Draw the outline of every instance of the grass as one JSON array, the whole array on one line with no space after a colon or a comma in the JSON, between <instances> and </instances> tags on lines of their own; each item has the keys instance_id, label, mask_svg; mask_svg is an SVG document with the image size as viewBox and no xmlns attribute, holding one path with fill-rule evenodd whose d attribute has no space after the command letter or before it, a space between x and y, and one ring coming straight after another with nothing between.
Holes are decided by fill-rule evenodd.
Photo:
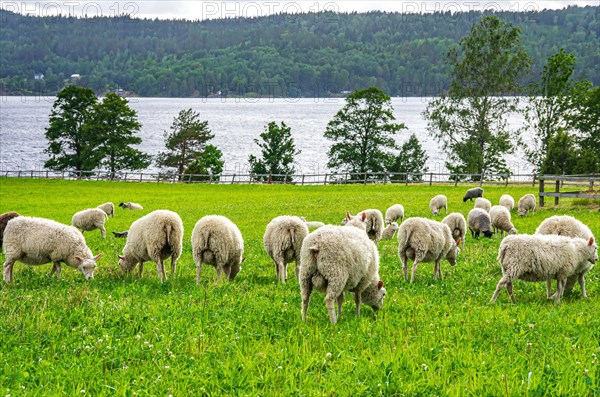
<instances>
[{"instance_id":1,"label":"grass","mask_svg":"<svg viewBox=\"0 0 600 397\"><path fill-rule=\"evenodd\" d=\"M0 395L113 395L117 396L182 395L330 395L485 396L600 395L600 292L598 272L592 269L587 278L589 299L582 299L578 287L557 306L545 299L545 286L537 283L515 282L516 304L511 304L505 291L494 305L487 304L502 273L495 259L500 239L468 239L455 269L442 262L443 280L433 281L433 264L420 265L414 284L404 283L395 240L380 242L380 272L388 291L385 304L377 316L366 306L360 318L355 317L352 299L346 299L338 325L330 325L321 295L314 291L306 322L301 321L299 284L292 278L286 285L277 284L273 265L261 246L267 221L278 215L295 214L330 223L338 223L347 209L354 213L367 208L385 209L394 202L404 204L407 216L429 216L428 201L435 193L447 194L451 211L467 213L473 204L460 200L467 187L391 186L218 186L0 179L0 212L14 210L26 215L46 217L69 224L73 212L108 201L135 201L145 205L142 213L116 209L116 218L107 220L108 238L103 241L98 230L84 234L93 253L104 252L93 281L87 282L75 269L64 268L61 281L47 276L52 265L30 267L16 263L13 284L0 286ZM142 214L161 208L177 211L185 222L184 251L175 277L160 285L154 265L147 264L143 278L122 277L116 261L125 241L113 238L109 231L123 231ZM204 266L200 287L195 284L190 238L195 221L207 214L224 214L237 224L244 235L247 258L241 272L233 283L216 283L214 267ZM541 208L533 217L513 219L520 233L532 233L543 219L554 214L570 213L591 227L600 236L600 215L584 206L561 199L561 206ZM495 204L504 192L518 198L534 190L530 187L485 187L487 197Z\"/></svg>"}]
</instances>

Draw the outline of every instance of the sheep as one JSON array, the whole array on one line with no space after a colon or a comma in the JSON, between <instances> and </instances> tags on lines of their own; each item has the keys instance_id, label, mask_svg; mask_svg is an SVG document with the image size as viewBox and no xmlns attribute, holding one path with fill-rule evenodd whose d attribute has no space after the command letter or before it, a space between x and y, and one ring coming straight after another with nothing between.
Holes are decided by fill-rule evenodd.
<instances>
[{"instance_id":1,"label":"sheep","mask_svg":"<svg viewBox=\"0 0 600 397\"><path fill-rule=\"evenodd\" d=\"M2 246L3 238L4 231L7 225L7 224L10 220L20 216L20 214L16 212L6 212L8 213L1 214L0 217L0 247Z\"/></svg>"},{"instance_id":2,"label":"sheep","mask_svg":"<svg viewBox=\"0 0 600 397\"><path fill-rule=\"evenodd\" d=\"M139 204L130 202L124 203L123 202L119 204L119 208L120 207L124 209L135 210L143 210L143 207Z\"/></svg>"},{"instance_id":3,"label":"sheep","mask_svg":"<svg viewBox=\"0 0 600 397\"><path fill-rule=\"evenodd\" d=\"M102 204L97 207L98 208L102 210L109 216L114 217L114 205L112 202L108 202L103 204Z\"/></svg>"},{"instance_id":4,"label":"sheep","mask_svg":"<svg viewBox=\"0 0 600 397\"><path fill-rule=\"evenodd\" d=\"M444 208L447 215L448 210L447 205L447 199L445 195L438 195L433 198L430 201L429 207L435 217L436 217L441 210L441 208Z\"/></svg>"},{"instance_id":5,"label":"sheep","mask_svg":"<svg viewBox=\"0 0 600 397\"><path fill-rule=\"evenodd\" d=\"M434 279L442 277L440 262L444 257L448 260L451 266L455 266L459 250L457 244L454 240L450 228L445 224L435 221L423 218L411 218L400 225L398 233L398 254L402 264L405 281L408 281L407 259L410 258L413 262L411 274L411 283L413 283L415 272L419 263L424 262L434 262Z\"/></svg>"},{"instance_id":6,"label":"sheep","mask_svg":"<svg viewBox=\"0 0 600 397\"><path fill-rule=\"evenodd\" d=\"M197 284L200 284L200 277L202 269L202 263L207 263L213 265L216 269L218 280L221 280L223 271L229 280L233 280L242 269L241 264L245 259L243 256L244 248L244 243L241 232L233 222L224 216L218 216L212 215L201 218L194 227L191 240L192 244L192 252L195 263L197 267L196 278Z\"/></svg>"},{"instance_id":7,"label":"sheep","mask_svg":"<svg viewBox=\"0 0 600 397\"><path fill-rule=\"evenodd\" d=\"M83 232L98 229L100 230L103 238L107 237L106 236L106 230L104 225L106 220L108 216L106 212L101 209L97 208L90 209L86 209L78 212L73 215L71 223L75 227L79 229Z\"/></svg>"},{"instance_id":8,"label":"sheep","mask_svg":"<svg viewBox=\"0 0 600 397\"><path fill-rule=\"evenodd\" d=\"M301 250L300 282L302 301L302 320L306 320L310 297L313 288L326 294L325 301L331 323L337 323L334 301L337 301L337 317L341 316L341 309L345 291L353 292L357 316L360 316L360 306L361 302L370 306L377 311L383 306L386 291L378 275L379 257L376 246L363 231L353 227L344 227L327 225L308 235L304 240Z\"/></svg>"},{"instance_id":9,"label":"sheep","mask_svg":"<svg viewBox=\"0 0 600 397\"><path fill-rule=\"evenodd\" d=\"M475 201L474 208L480 208L484 210L489 213L492 206L491 202L488 200L484 198L477 198Z\"/></svg>"},{"instance_id":10,"label":"sheep","mask_svg":"<svg viewBox=\"0 0 600 397\"><path fill-rule=\"evenodd\" d=\"M480 208L473 208L469 213L467 218L468 220L468 227L472 234L472 237L479 238L480 233L486 237L490 239L493 235L491 224L491 219L489 214L484 210Z\"/></svg>"},{"instance_id":11,"label":"sheep","mask_svg":"<svg viewBox=\"0 0 600 397\"><path fill-rule=\"evenodd\" d=\"M518 209L518 214L521 216L526 216L531 211L534 215L534 211L536 206L536 199L534 195L532 194L527 194L520 199L519 199L517 207Z\"/></svg>"},{"instance_id":12,"label":"sheep","mask_svg":"<svg viewBox=\"0 0 600 397\"><path fill-rule=\"evenodd\" d=\"M597 247L592 236L589 240L553 235L516 235L506 237L502 242L499 249L498 258L502 268L503 276L499 281L490 303L494 303L501 289L506 287L512 302L516 303L512 291L512 282L518 279L530 282L536 282L546 281L547 299L554 299L558 305L563 294L564 286L567 278L580 272L586 272L590 270L598 259ZM554 295L550 296L550 284L552 279L557 279L557 290Z\"/></svg>"},{"instance_id":13,"label":"sheep","mask_svg":"<svg viewBox=\"0 0 600 397\"><path fill-rule=\"evenodd\" d=\"M399 220L400 220L400 224L403 220L404 216L404 208L402 205L398 204L394 204L386 210L385 219L385 224L388 225Z\"/></svg>"},{"instance_id":14,"label":"sheep","mask_svg":"<svg viewBox=\"0 0 600 397\"><path fill-rule=\"evenodd\" d=\"M508 209L501 205L496 205L491 208L489 213L494 234L500 231L501 238L503 236L504 232L506 232L511 235L517 234L517 231L511 221L511 215Z\"/></svg>"},{"instance_id":15,"label":"sheep","mask_svg":"<svg viewBox=\"0 0 600 397\"><path fill-rule=\"evenodd\" d=\"M560 235L574 238L577 237L589 240L589 238L594 236L589 227L573 217L564 215L560 216L556 215L546 219L539 225L535 232L536 235L547 235L551 234L556 235ZM587 298L585 287L585 280L584 278L585 272L578 272L578 273L568 278L563 291L569 292L571 291L576 281L578 281L580 285L583 297Z\"/></svg>"},{"instance_id":16,"label":"sheep","mask_svg":"<svg viewBox=\"0 0 600 397\"><path fill-rule=\"evenodd\" d=\"M483 197L483 194L484 190L480 187L476 187L478 188L469 189L465 194L463 198L463 202L465 202L468 200L473 201L473 198L476 198Z\"/></svg>"},{"instance_id":17,"label":"sheep","mask_svg":"<svg viewBox=\"0 0 600 397\"><path fill-rule=\"evenodd\" d=\"M123 249L123 254L119 256L119 264L124 274L132 271L139 262L139 275L140 279L143 273L143 265L145 261L152 261L156 263L158 275L161 283L167 279L163 261L171 256L171 276L174 277L176 272L176 263L182 252L182 242L184 230L182 220L177 213L166 210L156 210L133 222L129 228L126 243Z\"/></svg>"},{"instance_id":18,"label":"sheep","mask_svg":"<svg viewBox=\"0 0 600 397\"><path fill-rule=\"evenodd\" d=\"M317 229L324 226L325 225L323 222L315 221L307 221L305 217L300 217L301 220L306 223L307 227L310 229Z\"/></svg>"},{"instance_id":19,"label":"sheep","mask_svg":"<svg viewBox=\"0 0 600 397\"><path fill-rule=\"evenodd\" d=\"M503 194L505 195L502 195L499 201L499 205L503 206L509 210L510 212L514 208L515 202L513 197L507 194Z\"/></svg>"},{"instance_id":20,"label":"sheep","mask_svg":"<svg viewBox=\"0 0 600 397\"><path fill-rule=\"evenodd\" d=\"M395 233L399 230L399 226L396 222L392 222L383 230L382 235L382 239L392 239Z\"/></svg>"},{"instance_id":21,"label":"sheep","mask_svg":"<svg viewBox=\"0 0 600 397\"><path fill-rule=\"evenodd\" d=\"M465 235L466 237L467 224L464 216L460 213L455 213L448 214L442 221L442 223L446 224L450 229L452 236L456 243L462 242L462 246L464 247Z\"/></svg>"},{"instance_id":22,"label":"sheep","mask_svg":"<svg viewBox=\"0 0 600 397\"><path fill-rule=\"evenodd\" d=\"M56 273L56 277L60 279L61 269L61 262L80 271L88 279L93 278L96 262L103 254L94 255L87 246L82 233L74 227L62 224L49 219L19 216L7 223L4 233L3 245L5 254L4 273L4 280L7 284L12 281L12 274L14 263L18 261L28 265L42 265L53 261L53 267L49 275Z\"/></svg>"},{"instance_id":23,"label":"sheep","mask_svg":"<svg viewBox=\"0 0 600 397\"><path fill-rule=\"evenodd\" d=\"M275 263L275 268L277 277L284 284L287 278L287 263L296 262L295 272L298 280L300 265L300 251L304 238L308 235L309 231L307 224L301 218L293 216L280 216L275 218L267 225L263 240L264 248L268 254Z\"/></svg>"},{"instance_id":24,"label":"sheep","mask_svg":"<svg viewBox=\"0 0 600 397\"><path fill-rule=\"evenodd\" d=\"M366 218L366 232L370 239L376 243L378 243L381 239L384 227L383 215L380 210L374 209L366 209L368 210L361 211L358 215L353 217L347 211L346 218L346 222L343 222L343 225L355 218Z\"/></svg>"}]
</instances>

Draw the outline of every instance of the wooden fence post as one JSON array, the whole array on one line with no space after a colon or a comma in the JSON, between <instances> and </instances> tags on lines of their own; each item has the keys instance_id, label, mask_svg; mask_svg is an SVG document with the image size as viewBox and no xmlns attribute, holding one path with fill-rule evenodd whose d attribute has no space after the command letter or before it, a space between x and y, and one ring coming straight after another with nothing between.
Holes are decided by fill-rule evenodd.
<instances>
[{"instance_id":1,"label":"wooden fence post","mask_svg":"<svg viewBox=\"0 0 600 397\"><path fill-rule=\"evenodd\" d=\"M302 176L302 183L301 181L302 185L303 187L304 185L305 180L305 176L303 173Z\"/></svg>"},{"instance_id":2,"label":"wooden fence post","mask_svg":"<svg viewBox=\"0 0 600 397\"><path fill-rule=\"evenodd\" d=\"M539 183L540 201L540 207L544 207L544 201L545 197L541 194L544 193L544 180L540 178ZM535 174L534 176L534 181L535 179Z\"/></svg>"},{"instance_id":3,"label":"wooden fence post","mask_svg":"<svg viewBox=\"0 0 600 397\"><path fill-rule=\"evenodd\" d=\"M556 182L556 193L559 193L560 189L561 182L562 181L558 180ZM558 194L555 198L554 203L554 204L556 207L559 203L559 199Z\"/></svg>"},{"instance_id":4,"label":"wooden fence post","mask_svg":"<svg viewBox=\"0 0 600 397\"><path fill-rule=\"evenodd\" d=\"M324 181L324 185L327 185L328 174L326 172L325 174Z\"/></svg>"},{"instance_id":5,"label":"wooden fence post","mask_svg":"<svg viewBox=\"0 0 600 397\"><path fill-rule=\"evenodd\" d=\"M235 180L236 174L233 174L231 184L234 184Z\"/></svg>"},{"instance_id":6,"label":"wooden fence post","mask_svg":"<svg viewBox=\"0 0 600 397\"><path fill-rule=\"evenodd\" d=\"M429 185L432 186L433 173L430 173L430 176Z\"/></svg>"}]
</instances>

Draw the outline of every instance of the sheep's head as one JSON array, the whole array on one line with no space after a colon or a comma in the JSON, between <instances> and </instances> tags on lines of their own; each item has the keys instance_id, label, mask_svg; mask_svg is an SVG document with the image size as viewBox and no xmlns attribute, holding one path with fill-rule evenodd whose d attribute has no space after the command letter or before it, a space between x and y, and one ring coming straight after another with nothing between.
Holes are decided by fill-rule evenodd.
<instances>
[{"instance_id":1,"label":"sheep's head","mask_svg":"<svg viewBox=\"0 0 600 397\"><path fill-rule=\"evenodd\" d=\"M485 237L490 238L493 236L493 232L489 230L485 231L482 231L482 233Z\"/></svg>"},{"instance_id":2,"label":"sheep's head","mask_svg":"<svg viewBox=\"0 0 600 397\"><path fill-rule=\"evenodd\" d=\"M514 235L518 234L518 232L516 228L512 227L509 231L508 234L510 235Z\"/></svg>"},{"instance_id":3,"label":"sheep's head","mask_svg":"<svg viewBox=\"0 0 600 397\"><path fill-rule=\"evenodd\" d=\"M124 275L134 269L138 261L131 256L127 256L119 255L119 265Z\"/></svg>"},{"instance_id":4,"label":"sheep's head","mask_svg":"<svg viewBox=\"0 0 600 397\"><path fill-rule=\"evenodd\" d=\"M526 216L528 212L528 210L527 209L523 209L519 208L518 210L518 214L521 216Z\"/></svg>"},{"instance_id":5,"label":"sheep's head","mask_svg":"<svg viewBox=\"0 0 600 397\"><path fill-rule=\"evenodd\" d=\"M78 264L77 268L85 276L86 280L93 279L94 277L94 271L96 267L96 261L101 258L102 254L99 254L94 257L90 258L83 258L77 255L75 258Z\"/></svg>"},{"instance_id":6,"label":"sheep's head","mask_svg":"<svg viewBox=\"0 0 600 397\"><path fill-rule=\"evenodd\" d=\"M234 280L237 275L242 269L241 263L243 263L244 262L246 258L244 257L242 257L239 265L235 264L231 266L231 270L229 275L229 279L230 281Z\"/></svg>"},{"instance_id":7,"label":"sheep's head","mask_svg":"<svg viewBox=\"0 0 600 397\"><path fill-rule=\"evenodd\" d=\"M461 241L459 238L453 245L446 256L446 258L452 267L456 265L456 260L460 252L459 245Z\"/></svg>"},{"instance_id":8,"label":"sheep's head","mask_svg":"<svg viewBox=\"0 0 600 397\"><path fill-rule=\"evenodd\" d=\"M361 293L361 300L367 305L371 306L374 310L378 310L382 308L384 302L384 298L386 294L386 290L383 286L383 282L377 278L372 280L368 287Z\"/></svg>"},{"instance_id":9,"label":"sheep's head","mask_svg":"<svg viewBox=\"0 0 600 397\"><path fill-rule=\"evenodd\" d=\"M432 210L433 215L436 216L437 216L440 211L440 209L434 209L436 210Z\"/></svg>"},{"instance_id":10,"label":"sheep's head","mask_svg":"<svg viewBox=\"0 0 600 397\"><path fill-rule=\"evenodd\" d=\"M367 230L367 216L365 212L363 212L357 216L353 217L348 213L347 212L347 216L348 222L344 225L349 226L353 226L365 231Z\"/></svg>"},{"instance_id":11,"label":"sheep's head","mask_svg":"<svg viewBox=\"0 0 600 397\"><path fill-rule=\"evenodd\" d=\"M595 243L594 237L590 237L588 241L588 247L592 252L591 258L590 261L593 265L594 264L599 260L598 253L598 248L596 244Z\"/></svg>"}]
</instances>

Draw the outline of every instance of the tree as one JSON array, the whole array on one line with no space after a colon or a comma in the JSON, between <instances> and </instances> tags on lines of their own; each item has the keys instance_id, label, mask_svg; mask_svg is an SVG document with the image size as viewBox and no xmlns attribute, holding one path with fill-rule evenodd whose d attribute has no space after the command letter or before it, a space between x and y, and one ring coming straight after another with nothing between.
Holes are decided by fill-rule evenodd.
<instances>
[{"instance_id":1,"label":"tree","mask_svg":"<svg viewBox=\"0 0 600 397\"><path fill-rule=\"evenodd\" d=\"M112 175L121 170L137 170L147 168L150 163L151 156L131 147L131 145L138 145L143 141L136 134L142 126L137 120L137 113L128 106L128 100L114 93L108 93L101 102L94 105L94 113L88 125L84 128L92 136L95 143L93 151L93 155L101 165L108 167Z\"/></svg>"},{"instance_id":2,"label":"tree","mask_svg":"<svg viewBox=\"0 0 600 397\"><path fill-rule=\"evenodd\" d=\"M503 155L513 152L520 139L518 131L509 131L507 124L507 115L517 110L518 97L505 96L520 92L519 80L529 68L530 58L524 50L520 37L520 29L493 16L486 16L472 27L470 33L459 42L459 47L449 50L447 63L451 69L451 84L448 92L430 102L424 114L428 122L428 132L439 141L448 155L447 168L454 173L510 173Z\"/></svg>"},{"instance_id":3,"label":"tree","mask_svg":"<svg viewBox=\"0 0 600 397\"><path fill-rule=\"evenodd\" d=\"M400 151L389 171L396 173L400 173L400 180L405 182L405 174L409 173L409 180L416 181L422 181L422 177L423 173L428 171L428 169L425 165L428 159L428 157L414 132L407 141L401 146Z\"/></svg>"},{"instance_id":4,"label":"tree","mask_svg":"<svg viewBox=\"0 0 600 397\"><path fill-rule=\"evenodd\" d=\"M156 160L157 165L161 167L176 167L179 175L183 174L187 167L193 162L203 155L207 142L211 140L214 136L208 127L208 121L200 121L200 114L190 109L181 110L178 115L173 121L170 132L165 131L164 135L165 141L165 145L168 151L159 153Z\"/></svg>"},{"instance_id":5,"label":"tree","mask_svg":"<svg viewBox=\"0 0 600 397\"><path fill-rule=\"evenodd\" d=\"M547 142L546 146L547 150L539 169L540 173L544 174L565 175L572 174L578 162L578 150L576 146L576 142L574 136L570 134L562 128L560 128L551 135Z\"/></svg>"},{"instance_id":6,"label":"tree","mask_svg":"<svg viewBox=\"0 0 600 397\"><path fill-rule=\"evenodd\" d=\"M198 181L218 181L221 173L223 172L224 162L222 159L222 154L221 150L214 146L209 144L205 148L204 152L186 168L184 174L195 175L191 177L191 180Z\"/></svg>"},{"instance_id":7,"label":"tree","mask_svg":"<svg viewBox=\"0 0 600 397\"><path fill-rule=\"evenodd\" d=\"M569 127L575 132L580 153L580 157L574 171L577 173L600 173L600 87L592 88L590 82L579 82L576 87L573 94L569 113L567 117Z\"/></svg>"},{"instance_id":8,"label":"tree","mask_svg":"<svg viewBox=\"0 0 600 397\"><path fill-rule=\"evenodd\" d=\"M97 167L97 163L91 159L92 137L87 134L84 127L91 117L93 112L93 107L97 102L96 94L90 89L72 85L66 87L59 92L53 106L50 116L50 125L46 130L45 135L49 142L49 147L44 151L51 156L45 163L45 167L55 170L64 170L68 169L79 170L91 170Z\"/></svg>"},{"instance_id":9,"label":"tree","mask_svg":"<svg viewBox=\"0 0 600 397\"><path fill-rule=\"evenodd\" d=\"M392 123L395 119L390 97L377 87L372 87L355 91L346 98L346 104L334 117L329 123L324 134L325 138L335 141L328 152L328 167L334 170L351 173L351 179L362 178L357 174L384 172L391 166L394 160L394 154L390 151L398 148L394 139L397 132L406 128L404 124Z\"/></svg>"},{"instance_id":10,"label":"tree","mask_svg":"<svg viewBox=\"0 0 600 397\"><path fill-rule=\"evenodd\" d=\"M296 148L291 134L291 130L283 121L279 127L276 122L270 122L263 133L260 134L261 141L255 139L254 141L259 147L261 151L260 159L253 155L249 155L250 173L255 180L267 180L271 174L272 181L291 181L291 177L294 173L295 169L293 165L294 157L300 153Z\"/></svg>"}]
</instances>

